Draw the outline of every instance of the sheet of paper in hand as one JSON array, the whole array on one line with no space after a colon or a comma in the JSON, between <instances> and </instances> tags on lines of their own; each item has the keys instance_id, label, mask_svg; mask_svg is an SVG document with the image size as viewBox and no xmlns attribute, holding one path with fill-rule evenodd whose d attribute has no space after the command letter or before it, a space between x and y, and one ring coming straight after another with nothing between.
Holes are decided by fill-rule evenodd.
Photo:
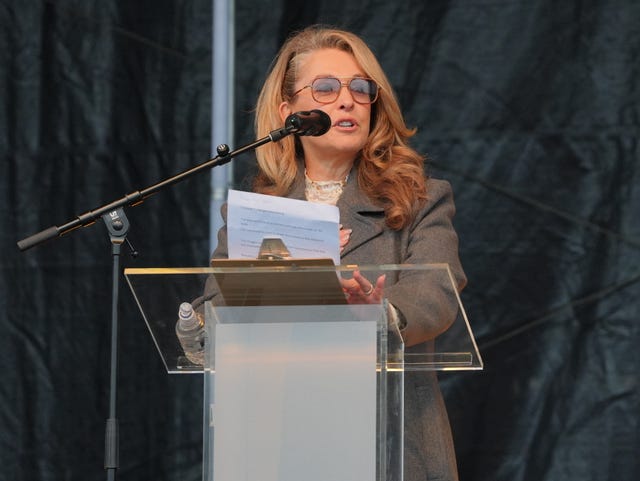
<instances>
[{"instance_id":1,"label":"sheet of paper in hand","mask_svg":"<svg viewBox=\"0 0 640 481\"><path fill-rule=\"evenodd\" d=\"M339 209L335 206L260 194L229 190L227 223L228 249L229 258L242 259L254 259L258 257L263 238L278 238L282 240L293 258L331 258L337 266L340 262L339 235Z\"/></svg>"}]
</instances>

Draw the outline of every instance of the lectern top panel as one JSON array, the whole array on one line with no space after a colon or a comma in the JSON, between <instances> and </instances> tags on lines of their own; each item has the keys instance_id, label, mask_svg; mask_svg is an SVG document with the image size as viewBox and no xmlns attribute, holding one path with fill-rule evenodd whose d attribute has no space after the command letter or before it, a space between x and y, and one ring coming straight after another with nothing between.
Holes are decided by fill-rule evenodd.
<instances>
[{"instance_id":1,"label":"lectern top panel","mask_svg":"<svg viewBox=\"0 0 640 481\"><path fill-rule=\"evenodd\" d=\"M222 284L221 292L226 292L232 302L225 302L227 308L246 309L273 309L281 305L284 309L300 307L302 313L314 306L322 308L354 308L356 304L347 304L340 285L340 278L349 279L357 269L366 279L377 279L379 275L385 274L385 301L398 308L410 319L422 314L427 321L429 316L441 316L443 311L425 309L411 313L413 300L421 308L422 296L421 286L429 285L432 290L448 300L446 315L452 317L450 326L433 340L407 349L404 354L404 360L392 368L404 370L482 370L483 363L449 268L446 264L333 266L330 260L296 260L232 260L215 262L213 267L150 268L125 268L125 276L168 372L177 373L202 372L202 366L184 365L181 360L184 356L175 331L179 307L182 302L202 302L205 285L213 278ZM406 306L395 302L394 295L399 282L410 287L415 286L415 295ZM246 296L241 304L238 295ZM281 279L290 283L288 288Z\"/></svg>"}]
</instances>

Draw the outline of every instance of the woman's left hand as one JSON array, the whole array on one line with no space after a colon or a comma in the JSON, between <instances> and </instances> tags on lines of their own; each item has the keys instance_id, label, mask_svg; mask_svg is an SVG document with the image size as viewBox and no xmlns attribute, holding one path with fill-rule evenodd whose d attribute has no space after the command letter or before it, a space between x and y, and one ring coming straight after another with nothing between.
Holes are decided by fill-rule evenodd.
<instances>
[{"instance_id":1,"label":"woman's left hand","mask_svg":"<svg viewBox=\"0 0 640 481\"><path fill-rule=\"evenodd\" d=\"M353 304L379 304L382 302L385 282L385 274L379 276L375 283L370 281L357 270L353 272L353 279L341 279L342 288L347 298L348 303Z\"/></svg>"}]
</instances>

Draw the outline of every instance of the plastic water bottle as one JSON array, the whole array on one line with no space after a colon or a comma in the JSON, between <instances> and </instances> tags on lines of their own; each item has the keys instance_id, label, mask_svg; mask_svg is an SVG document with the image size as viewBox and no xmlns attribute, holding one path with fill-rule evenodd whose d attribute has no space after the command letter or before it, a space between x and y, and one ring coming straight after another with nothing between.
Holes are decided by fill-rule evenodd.
<instances>
[{"instance_id":1,"label":"plastic water bottle","mask_svg":"<svg viewBox=\"0 0 640 481\"><path fill-rule=\"evenodd\" d=\"M187 302L183 302L180 306L179 311L178 320L176 324L176 334L187 359L192 363L196 365L204 365L205 340L206 336L204 320L201 315L194 310L191 304Z\"/></svg>"}]
</instances>

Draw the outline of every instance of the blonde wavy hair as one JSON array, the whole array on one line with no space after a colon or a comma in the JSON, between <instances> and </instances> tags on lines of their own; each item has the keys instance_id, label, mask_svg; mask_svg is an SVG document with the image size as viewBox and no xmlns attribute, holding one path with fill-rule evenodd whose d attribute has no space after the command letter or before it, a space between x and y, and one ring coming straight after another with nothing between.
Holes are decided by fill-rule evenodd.
<instances>
[{"instance_id":1,"label":"blonde wavy hair","mask_svg":"<svg viewBox=\"0 0 640 481\"><path fill-rule=\"evenodd\" d=\"M300 62L308 53L321 49L338 49L351 54L367 76L375 80L380 87L379 97L372 106L370 135L356 162L358 185L371 200L384 208L386 224L393 229L399 230L410 224L427 197L424 158L408 145L409 138L416 132L406 126L399 105L392 88L378 61L364 41L354 34L343 30L318 26L311 26L293 35L284 44L276 57L257 101L255 123L256 135L261 138L273 130L281 127L282 122L278 106L284 101L292 100ZM303 159L302 146L296 136L289 136L278 142L271 142L256 150L259 172L254 182L254 190L260 193L283 196L288 193L297 175L299 160Z\"/></svg>"}]
</instances>

